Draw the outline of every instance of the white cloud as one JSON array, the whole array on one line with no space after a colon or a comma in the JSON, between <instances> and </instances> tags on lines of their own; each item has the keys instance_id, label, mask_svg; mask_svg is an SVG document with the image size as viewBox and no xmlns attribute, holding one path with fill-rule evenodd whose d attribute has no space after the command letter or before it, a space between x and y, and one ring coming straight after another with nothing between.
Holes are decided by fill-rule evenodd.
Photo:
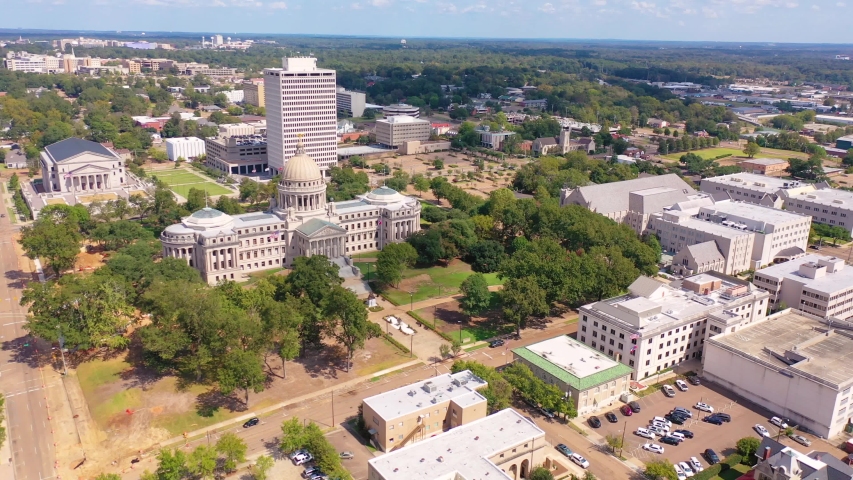
<instances>
[{"instance_id":1,"label":"white cloud","mask_svg":"<svg viewBox=\"0 0 853 480\"><path fill-rule=\"evenodd\" d=\"M786 9L787 8L795 8L799 6L800 5L796 2L790 1L785 4Z\"/></svg>"},{"instance_id":2,"label":"white cloud","mask_svg":"<svg viewBox=\"0 0 853 480\"><path fill-rule=\"evenodd\" d=\"M275 2L268 4L268 8L275 10L285 10L288 8L287 3L281 1Z\"/></svg>"},{"instance_id":3,"label":"white cloud","mask_svg":"<svg viewBox=\"0 0 853 480\"><path fill-rule=\"evenodd\" d=\"M439 13L457 13L457 8L455 4L451 3L439 3L438 5L437 3Z\"/></svg>"},{"instance_id":4,"label":"white cloud","mask_svg":"<svg viewBox=\"0 0 853 480\"><path fill-rule=\"evenodd\" d=\"M816 11L821 9L820 6L816 5L813 5L812 4L811 9Z\"/></svg>"},{"instance_id":5,"label":"white cloud","mask_svg":"<svg viewBox=\"0 0 853 480\"><path fill-rule=\"evenodd\" d=\"M363 5L362 5L359 3L354 3L351 5L351 9L358 10L363 9Z\"/></svg>"},{"instance_id":6,"label":"white cloud","mask_svg":"<svg viewBox=\"0 0 853 480\"><path fill-rule=\"evenodd\" d=\"M556 10L553 4L549 3L546 3L541 6L540 6L538 10L547 13L554 13Z\"/></svg>"},{"instance_id":7,"label":"white cloud","mask_svg":"<svg viewBox=\"0 0 853 480\"><path fill-rule=\"evenodd\" d=\"M703 7L702 11L703 15L707 18L716 18L718 17L717 10L706 7Z\"/></svg>"},{"instance_id":8,"label":"white cloud","mask_svg":"<svg viewBox=\"0 0 853 480\"><path fill-rule=\"evenodd\" d=\"M369 2L372 6L377 7L384 7L390 5L391 1L389 0L370 0Z\"/></svg>"},{"instance_id":9,"label":"white cloud","mask_svg":"<svg viewBox=\"0 0 853 480\"><path fill-rule=\"evenodd\" d=\"M846 3L840 1L836 3L837 8L838 7L842 7L842 8L846 6Z\"/></svg>"},{"instance_id":10,"label":"white cloud","mask_svg":"<svg viewBox=\"0 0 853 480\"><path fill-rule=\"evenodd\" d=\"M607 0L594 0L593 3L595 5L602 6L607 5Z\"/></svg>"},{"instance_id":11,"label":"white cloud","mask_svg":"<svg viewBox=\"0 0 853 480\"><path fill-rule=\"evenodd\" d=\"M646 13L654 13L656 9L656 4L651 2L632 0L631 7L636 10Z\"/></svg>"},{"instance_id":12,"label":"white cloud","mask_svg":"<svg viewBox=\"0 0 853 480\"><path fill-rule=\"evenodd\" d=\"M685 23L683 21L679 21L678 24L678 25L683 27L684 25L685 27Z\"/></svg>"}]
</instances>

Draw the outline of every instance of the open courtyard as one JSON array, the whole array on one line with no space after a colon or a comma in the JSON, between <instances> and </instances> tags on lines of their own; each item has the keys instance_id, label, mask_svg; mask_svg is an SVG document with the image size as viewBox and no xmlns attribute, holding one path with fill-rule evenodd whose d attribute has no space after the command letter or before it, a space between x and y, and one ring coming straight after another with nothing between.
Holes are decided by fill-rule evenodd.
<instances>
[{"instance_id":1,"label":"open courtyard","mask_svg":"<svg viewBox=\"0 0 853 480\"><path fill-rule=\"evenodd\" d=\"M206 191L208 195L213 197L221 195L231 195L236 193L235 191L217 183L212 179L199 172L195 172L191 168L183 167L175 168L170 166L167 168L150 168L145 170L149 175L155 177L167 184L172 191L178 195L186 199L191 188L199 189Z\"/></svg>"}]
</instances>

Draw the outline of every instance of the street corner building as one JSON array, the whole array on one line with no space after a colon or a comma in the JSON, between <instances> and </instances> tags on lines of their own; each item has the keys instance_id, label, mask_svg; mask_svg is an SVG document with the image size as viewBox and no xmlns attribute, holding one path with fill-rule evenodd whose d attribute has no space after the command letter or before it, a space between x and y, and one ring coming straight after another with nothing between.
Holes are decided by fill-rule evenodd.
<instances>
[{"instance_id":1,"label":"street corner building","mask_svg":"<svg viewBox=\"0 0 853 480\"><path fill-rule=\"evenodd\" d=\"M277 193L267 212L229 215L211 208L204 208L183 219L181 223L168 226L161 235L164 257L182 258L199 271L206 282L213 284L227 280L238 280L253 272L290 266L295 258L302 256L325 255L342 268L352 268L348 256L354 253L381 250L386 244L402 242L419 231L421 206L417 199L403 195L387 187L380 187L351 201L326 202L326 186L320 167L306 152L300 140L294 156L289 159L282 170Z\"/></svg>"}]
</instances>

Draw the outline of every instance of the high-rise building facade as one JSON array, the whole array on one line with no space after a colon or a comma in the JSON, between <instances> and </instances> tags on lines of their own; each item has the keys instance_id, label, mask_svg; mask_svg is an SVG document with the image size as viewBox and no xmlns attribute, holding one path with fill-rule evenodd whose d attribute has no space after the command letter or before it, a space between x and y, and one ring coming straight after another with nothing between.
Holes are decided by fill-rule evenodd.
<instances>
[{"instance_id":1,"label":"high-rise building facade","mask_svg":"<svg viewBox=\"0 0 853 480\"><path fill-rule=\"evenodd\" d=\"M264 85L267 120L269 166L276 171L283 169L288 159L295 154L298 137L301 135L306 153L314 159L324 173L337 163L337 140L336 71L317 68L315 58L305 57L283 58L283 68L270 68L264 70Z\"/></svg>"}]
</instances>

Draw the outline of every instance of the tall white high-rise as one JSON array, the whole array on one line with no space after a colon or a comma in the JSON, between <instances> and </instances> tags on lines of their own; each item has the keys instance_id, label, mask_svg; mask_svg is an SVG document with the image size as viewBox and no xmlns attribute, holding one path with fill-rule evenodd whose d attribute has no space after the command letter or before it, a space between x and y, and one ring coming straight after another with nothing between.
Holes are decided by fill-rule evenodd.
<instances>
[{"instance_id":1,"label":"tall white high-rise","mask_svg":"<svg viewBox=\"0 0 853 480\"><path fill-rule=\"evenodd\" d=\"M302 140L306 153L315 160L325 175L327 170L337 163L337 138L336 71L317 68L316 58L306 57L296 58L283 58L283 68L270 68L264 70L265 103L267 118L268 164L272 171L278 172L295 153L298 136L302 134Z\"/></svg>"}]
</instances>

